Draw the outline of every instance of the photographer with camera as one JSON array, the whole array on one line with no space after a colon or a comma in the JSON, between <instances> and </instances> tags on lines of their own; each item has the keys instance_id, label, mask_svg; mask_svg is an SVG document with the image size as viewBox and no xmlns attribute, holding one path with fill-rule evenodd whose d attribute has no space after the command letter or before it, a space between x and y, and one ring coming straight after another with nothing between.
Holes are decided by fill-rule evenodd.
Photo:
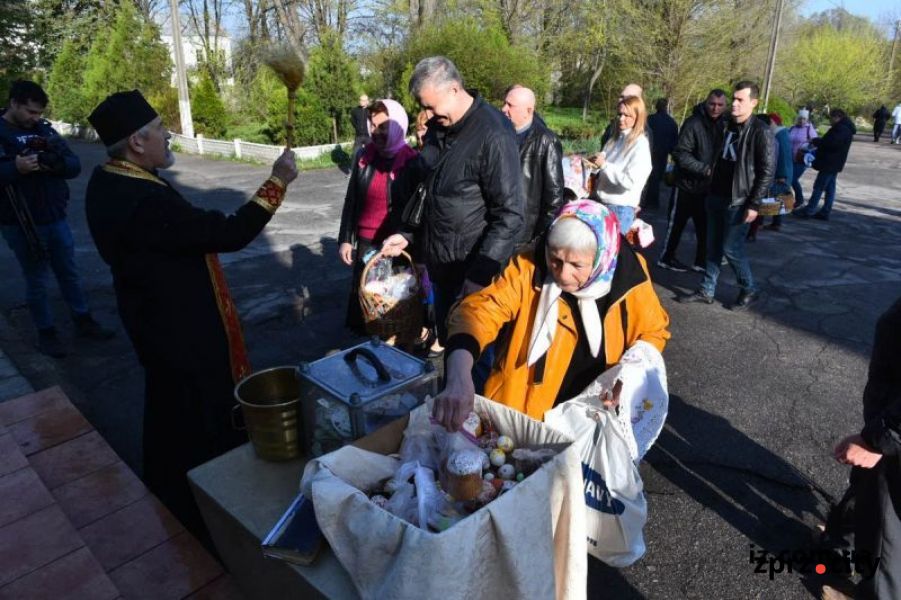
<instances>
[{"instance_id":1,"label":"photographer with camera","mask_svg":"<svg viewBox=\"0 0 901 600\"><path fill-rule=\"evenodd\" d=\"M9 107L0 111L0 231L19 262L25 279L27 301L33 321L38 331L38 346L41 352L56 358L65 357L66 351L56 331L47 293L51 268L55 274L62 294L70 310L78 336L101 340L109 339L114 332L99 325L90 314L80 282L74 259L74 241L66 219L69 191L66 180L78 176L81 168L79 159L71 151L63 139L42 116L49 99L42 88L31 81L15 81L10 90Z\"/></svg>"}]
</instances>

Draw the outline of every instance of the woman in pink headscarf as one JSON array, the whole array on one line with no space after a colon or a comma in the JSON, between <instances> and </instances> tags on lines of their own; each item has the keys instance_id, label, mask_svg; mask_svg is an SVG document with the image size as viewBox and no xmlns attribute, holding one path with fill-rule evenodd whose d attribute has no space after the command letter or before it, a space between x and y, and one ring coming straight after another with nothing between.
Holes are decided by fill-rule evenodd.
<instances>
[{"instance_id":1,"label":"woman in pink headscarf","mask_svg":"<svg viewBox=\"0 0 901 600\"><path fill-rule=\"evenodd\" d=\"M354 269L346 325L356 333L365 334L364 322L358 298L358 285L364 264L362 260L372 248L379 249L385 237L399 228L403 207L414 191L422 173L418 153L408 145L405 138L408 126L408 117L402 106L394 100L377 100L370 109L371 131L371 142L365 145L353 158L353 164L345 199L339 232L339 258Z\"/></svg>"}]
</instances>

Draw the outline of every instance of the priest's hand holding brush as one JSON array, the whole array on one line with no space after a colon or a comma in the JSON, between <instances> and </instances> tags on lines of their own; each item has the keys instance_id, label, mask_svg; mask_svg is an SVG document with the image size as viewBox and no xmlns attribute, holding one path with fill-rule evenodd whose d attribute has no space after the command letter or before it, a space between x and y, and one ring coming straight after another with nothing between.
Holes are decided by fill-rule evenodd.
<instances>
[{"instance_id":1,"label":"priest's hand holding brush","mask_svg":"<svg viewBox=\"0 0 901 600\"><path fill-rule=\"evenodd\" d=\"M303 82L305 71L306 61L302 51L298 51L287 44L270 48L265 59L266 63L286 86L288 99L286 130L286 148L282 154L273 166L273 177L282 178L279 171L283 169L293 170L292 181L297 175L295 156L292 150L294 142L296 91Z\"/></svg>"},{"instance_id":2,"label":"priest's hand holding brush","mask_svg":"<svg viewBox=\"0 0 901 600\"><path fill-rule=\"evenodd\" d=\"M288 103L286 129L286 146L289 150L294 147L294 142L296 91L303 82L305 73L306 61L301 51L297 50L289 45L286 44L270 48L265 58L265 62L279 78L287 89Z\"/></svg>"}]
</instances>

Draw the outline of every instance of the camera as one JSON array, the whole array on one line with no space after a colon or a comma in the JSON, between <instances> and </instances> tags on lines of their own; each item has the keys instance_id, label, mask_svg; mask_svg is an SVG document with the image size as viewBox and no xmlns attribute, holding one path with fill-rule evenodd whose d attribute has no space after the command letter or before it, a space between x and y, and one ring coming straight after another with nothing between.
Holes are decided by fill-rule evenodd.
<instances>
[{"instance_id":1,"label":"camera","mask_svg":"<svg viewBox=\"0 0 901 600\"><path fill-rule=\"evenodd\" d=\"M63 167L63 162L61 156L50 147L47 138L39 136L32 136L25 142L25 148L21 154L24 156L37 155L38 164L43 170L53 172L60 171Z\"/></svg>"}]
</instances>

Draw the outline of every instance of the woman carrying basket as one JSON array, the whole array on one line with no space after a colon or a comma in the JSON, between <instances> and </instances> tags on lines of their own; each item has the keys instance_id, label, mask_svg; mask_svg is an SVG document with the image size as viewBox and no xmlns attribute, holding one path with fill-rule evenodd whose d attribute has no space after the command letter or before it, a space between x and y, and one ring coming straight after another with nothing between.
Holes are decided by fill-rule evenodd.
<instances>
[{"instance_id":1,"label":"woman carrying basket","mask_svg":"<svg viewBox=\"0 0 901 600\"><path fill-rule=\"evenodd\" d=\"M388 99L376 101L370 109L371 118L371 140L354 157L343 209L339 233L339 257L347 266L354 266L346 322L346 327L363 336L367 333L358 294L361 275L365 265L363 261L371 249L379 249L385 237L398 229L404 205L412 194L421 176L422 170L419 166L419 154L407 144L405 138L408 126L408 117L400 103Z\"/></svg>"}]
</instances>

